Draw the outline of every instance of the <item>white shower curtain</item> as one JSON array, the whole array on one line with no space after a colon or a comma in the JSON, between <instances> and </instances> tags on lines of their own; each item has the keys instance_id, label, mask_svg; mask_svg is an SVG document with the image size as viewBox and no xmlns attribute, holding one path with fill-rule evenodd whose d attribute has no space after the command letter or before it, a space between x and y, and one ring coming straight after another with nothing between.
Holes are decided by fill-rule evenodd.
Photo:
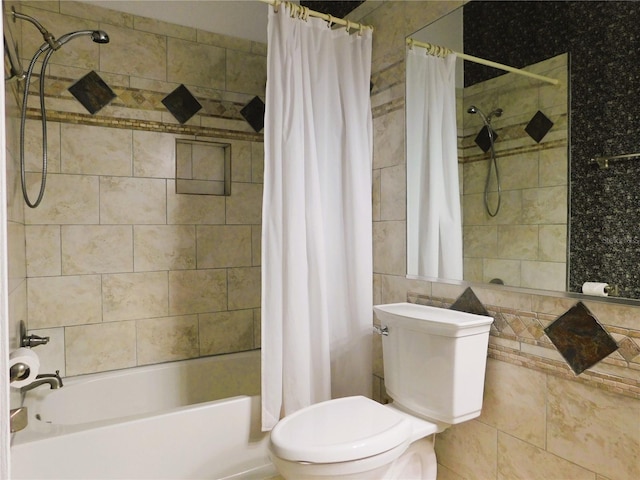
<instances>
[{"instance_id":1,"label":"white shower curtain","mask_svg":"<svg viewBox=\"0 0 640 480\"><path fill-rule=\"evenodd\" d=\"M265 168L262 229L262 430L270 430L282 416L319 401L354 394L371 395L372 257L371 171L372 167L372 126L369 93L371 53L371 30L347 35L344 29L332 30L320 19L310 18L306 21L290 18L288 9L281 5L278 13L269 8L266 108L265 119Z\"/></svg>"},{"instance_id":2,"label":"white shower curtain","mask_svg":"<svg viewBox=\"0 0 640 480\"><path fill-rule=\"evenodd\" d=\"M463 270L461 213L458 174L455 80L455 55L450 55L444 58L427 55L422 48L407 49L406 98L407 172L408 273L422 276L452 279L463 279Z\"/></svg>"}]
</instances>

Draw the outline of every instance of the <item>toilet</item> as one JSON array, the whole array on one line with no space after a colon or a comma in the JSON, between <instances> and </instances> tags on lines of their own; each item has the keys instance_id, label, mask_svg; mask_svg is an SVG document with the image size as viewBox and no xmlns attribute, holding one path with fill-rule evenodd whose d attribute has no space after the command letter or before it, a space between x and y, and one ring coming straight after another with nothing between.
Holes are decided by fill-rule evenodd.
<instances>
[{"instance_id":1,"label":"toilet","mask_svg":"<svg viewBox=\"0 0 640 480\"><path fill-rule=\"evenodd\" d=\"M492 317L409 303L374 305L374 312L382 326L378 330L382 337L386 392L393 402L383 405L363 396L339 398L311 405L283 418L272 430L270 438L270 457L281 476L287 480L308 480L337 479L347 480L414 479L419 480L436 479L437 463L434 448L435 435L452 425L473 419L481 414L487 349Z\"/></svg>"}]
</instances>

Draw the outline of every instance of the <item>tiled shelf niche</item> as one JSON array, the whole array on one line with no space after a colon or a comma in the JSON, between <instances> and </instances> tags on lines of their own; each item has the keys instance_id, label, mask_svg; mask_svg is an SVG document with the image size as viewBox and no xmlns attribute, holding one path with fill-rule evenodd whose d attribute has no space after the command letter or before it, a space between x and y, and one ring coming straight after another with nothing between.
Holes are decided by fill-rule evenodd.
<instances>
[{"instance_id":1,"label":"tiled shelf niche","mask_svg":"<svg viewBox=\"0 0 640 480\"><path fill-rule=\"evenodd\" d=\"M231 195L231 144L211 141L176 139L176 193L181 194L213 195L226 196Z\"/></svg>"}]
</instances>

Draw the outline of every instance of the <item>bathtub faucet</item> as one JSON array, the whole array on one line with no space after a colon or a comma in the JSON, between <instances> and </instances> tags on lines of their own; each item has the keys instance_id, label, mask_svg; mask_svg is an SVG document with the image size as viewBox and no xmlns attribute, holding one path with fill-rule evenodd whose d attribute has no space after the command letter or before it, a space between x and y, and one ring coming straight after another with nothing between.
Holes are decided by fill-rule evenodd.
<instances>
[{"instance_id":1,"label":"bathtub faucet","mask_svg":"<svg viewBox=\"0 0 640 480\"><path fill-rule=\"evenodd\" d=\"M62 379L59 374L59 370L56 370L56 374L41 374L36 376L36 380L32 383L21 388L21 392L26 392L44 384L49 384L51 389L57 389L63 387Z\"/></svg>"}]
</instances>

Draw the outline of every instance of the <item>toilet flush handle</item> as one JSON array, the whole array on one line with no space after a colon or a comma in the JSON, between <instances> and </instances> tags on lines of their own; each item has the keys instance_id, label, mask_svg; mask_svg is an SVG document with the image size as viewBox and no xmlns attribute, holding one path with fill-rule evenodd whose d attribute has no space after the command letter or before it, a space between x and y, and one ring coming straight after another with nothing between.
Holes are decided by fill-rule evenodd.
<instances>
[{"instance_id":1,"label":"toilet flush handle","mask_svg":"<svg viewBox=\"0 0 640 480\"><path fill-rule=\"evenodd\" d=\"M383 336L388 336L389 334L389 330L387 326L380 326L374 325L373 328L376 333Z\"/></svg>"}]
</instances>

